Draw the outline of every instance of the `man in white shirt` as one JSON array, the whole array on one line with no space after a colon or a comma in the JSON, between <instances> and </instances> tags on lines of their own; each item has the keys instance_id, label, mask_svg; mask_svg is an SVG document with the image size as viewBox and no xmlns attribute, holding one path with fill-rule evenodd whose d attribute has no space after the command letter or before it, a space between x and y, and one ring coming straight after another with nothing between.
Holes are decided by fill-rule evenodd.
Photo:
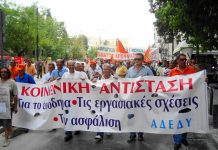
<instances>
[{"instance_id":1,"label":"man in white shirt","mask_svg":"<svg viewBox=\"0 0 218 150\"><path fill-rule=\"evenodd\" d=\"M106 79L107 80L112 79L115 77L112 75L112 71L110 65L111 64L106 63L102 65L103 71L103 73L101 79ZM104 132L97 132L96 136L95 137L95 138L97 141L98 142L102 141L104 136ZM92 82L97 82L97 80L93 80ZM109 135L113 135L110 133L106 134Z\"/></svg>"},{"instance_id":2,"label":"man in white shirt","mask_svg":"<svg viewBox=\"0 0 218 150\"><path fill-rule=\"evenodd\" d=\"M70 59L67 63L67 66L69 70L69 72L65 72L62 77L63 78L72 79L76 80L80 79L84 80L87 79L87 76L85 76L80 72L75 70L75 62L71 60ZM65 142L70 141L68 140L72 139L73 135L72 137L72 133L71 131L67 131L65 132L65 136L64 138ZM79 134L81 132L79 131L75 131L74 135L75 134Z\"/></svg>"}]
</instances>

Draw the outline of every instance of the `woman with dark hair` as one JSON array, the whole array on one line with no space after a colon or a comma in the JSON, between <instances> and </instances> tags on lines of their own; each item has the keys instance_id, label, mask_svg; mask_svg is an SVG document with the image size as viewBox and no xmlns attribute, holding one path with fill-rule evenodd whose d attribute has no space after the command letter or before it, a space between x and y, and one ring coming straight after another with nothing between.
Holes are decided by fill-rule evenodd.
<instances>
[{"instance_id":1,"label":"woman with dark hair","mask_svg":"<svg viewBox=\"0 0 218 150\"><path fill-rule=\"evenodd\" d=\"M17 97L18 93L17 86L14 80L10 78L11 74L8 68L4 67L0 69L0 78L1 76L0 83L0 87L5 87L9 88L10 94L10 98L7 100L11 102L10 103L11 113L13 110L16 114L17 110ZM5 147L9 145L10 144L9 137L11 135L12 131L12 119L0 119L0 123L3 124L4 129L5 133L5 138L3 146Z\"/></svg>"}]
</instances>

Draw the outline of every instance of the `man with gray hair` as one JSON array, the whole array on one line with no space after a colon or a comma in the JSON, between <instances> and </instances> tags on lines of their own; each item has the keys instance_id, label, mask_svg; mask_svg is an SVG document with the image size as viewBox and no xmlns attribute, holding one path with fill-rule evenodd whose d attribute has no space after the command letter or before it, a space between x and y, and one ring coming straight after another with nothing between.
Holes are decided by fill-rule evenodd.
<instances>
[{"instance_id":1,"label":"man with gray hair","mask_svg":"<svg viewBox=\"0 0 218 150\"><path fill-rule=\"evenodd\" d=\"M75 65L75 70L81 73L82 75L83 80L84 79L88 79L88 77L86 73L84 71L82 64L82 62L76 62Z\"/></svg>"},{"instance_id":2,"label":"man with gray hair","mask_svg":"<svg viewBox=\"0 0 218 150\"><path fill-rule=\"evenodd\" d=\"M102 67L103 69L103 73L101 79L107 79L105 80L109 79L113 79L113 75L110 73L112 72L110 64L106 63L105 64L104 63ZM97 132L97 133L95 137L95 138L97 141L98 142L99 142L103 140L104 132ZM97 80L96 80L92 82L97 82ZM107 135L112 135L110 134L109 134Z\"/></svg>"}]
</instances>

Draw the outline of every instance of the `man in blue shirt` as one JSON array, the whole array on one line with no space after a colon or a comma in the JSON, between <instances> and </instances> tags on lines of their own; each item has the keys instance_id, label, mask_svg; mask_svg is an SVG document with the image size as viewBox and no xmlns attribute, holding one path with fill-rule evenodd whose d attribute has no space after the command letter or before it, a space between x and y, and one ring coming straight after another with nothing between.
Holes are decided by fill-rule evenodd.
<instances>
[{"instance_id":1,"label":"man in blue shirt","mask_svg":"<svg viewBox=\"0 0 218 150\"><path fill-rule=\"evenodd\" d=\"M30 75L26 73L25 72L25 68L26 68L25 64L20 64L18 67L18 75L15 79L16 82L24 83L35 84L36 84L36 83L31 75ZM24 129L22 130L26 133L30 132L29 131L29 129L22 128Z\"/></svg>"},{"instance_id":2,"label":"man in blue shirt","mask_svg":"<svg viewBox=\"0 0 218 150\"><path fill-rule=\"evenodd\" d=\"M127 71L126 78L136 78L142 76L153 76L153 74L150 68L146 66L143 65L144 58L143 54L139 53L138 52L135 56L134 61L135 61L135 65L128 69L130 70ZM130 143L134 141L135 141L136 135L136 133L135 132L131 132L130 135L129 140L126 142ZM142 131L141 133L140 131L138 134L138 141L142 141L144 140L143 135Z\"/></svg>"},{"instance_id":3,"label":"man in blue shirt","mask_svg":"<svg viewBox=\"0 0 218 150\"><path fill-rule=\"evenodd\" d=\"M50 81L52 81L56 79L60 79L65 72L69 72L68 71L66 67L64 67L64 60L62 59L57 59L56 61L57 69L56 69L52 71Z\"/></svg>"},{"instance_id":4,"label":"man in blue shirt","mask_svg":"<svg viewBox=\"0 0 218 150\"><path fill-rule=\"evenodd\" d=\"M18 67L18 75L15 79L16 83L17 82L25 83L36 84L32 76L26 73L25 72L25 64L20 64Z\"/></svg>"}]
</instances>

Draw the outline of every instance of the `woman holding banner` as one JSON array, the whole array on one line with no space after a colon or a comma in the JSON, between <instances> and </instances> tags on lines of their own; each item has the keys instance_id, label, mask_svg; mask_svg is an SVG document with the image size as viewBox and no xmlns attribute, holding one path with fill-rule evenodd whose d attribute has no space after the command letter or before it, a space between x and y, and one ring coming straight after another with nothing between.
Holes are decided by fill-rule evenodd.
<instances>
[{"instance_id":1,"label":"woman holding banner","mask_svg":"<svg viewBox=\"0 0 218 150\"><path fill-rule=\"evenodd\" d=\"M1 76L0 83L0 87L3 88L8 88L9 90L9 99L7 99L9 104L10 104L8 108L5 107L7 107L6 102L1 99L0 100L0 115L6 113L8 109L10 110L9 113L9 117L7 117L11 119L2 119L1 115L0 123L3 124L4 129L5 133L5 138L3 146L5 147L9 145L10 144L9 137L11 135L12 131L12 120L10 116L12 113L12 111L17 112L17 97L18 93L17 86L14 80L10 79L11 75L11 74L8 68L3 67L2 69L1 67L0 78ZM0 95L2 95L6 93L0 93ZM4 91L2 90L0 91L0 92Z\"/></svg>"}]
</instances>

